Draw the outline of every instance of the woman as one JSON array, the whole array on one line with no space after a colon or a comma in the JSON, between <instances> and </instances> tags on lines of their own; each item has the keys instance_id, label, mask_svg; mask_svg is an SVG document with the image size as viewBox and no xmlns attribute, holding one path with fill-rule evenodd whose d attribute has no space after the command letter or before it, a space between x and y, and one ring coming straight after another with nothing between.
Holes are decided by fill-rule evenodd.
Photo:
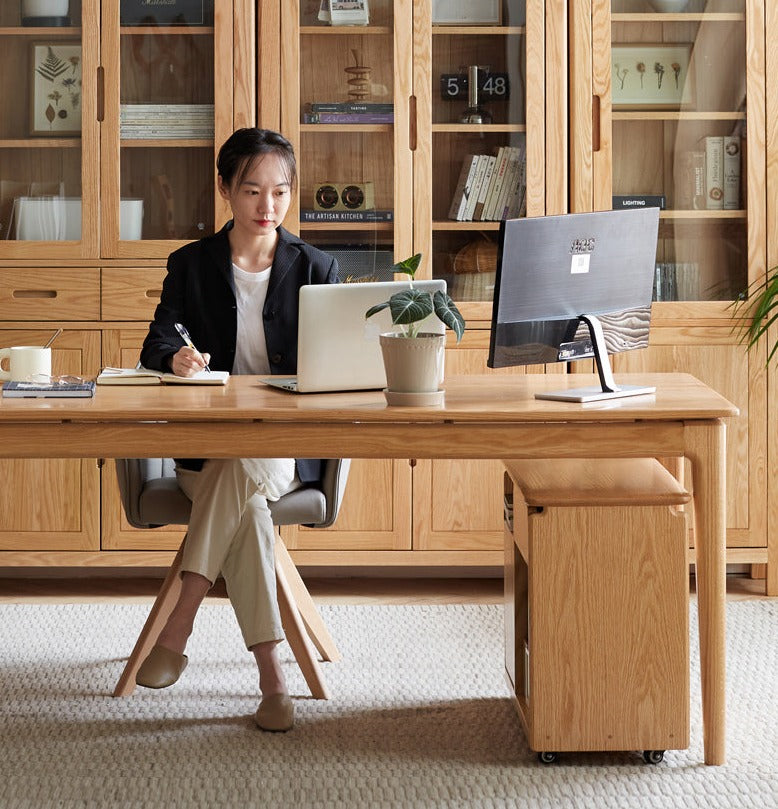
<instances>
[{"instance_id":1,"label":"woman","mask_svg":"<svg viewBox=\"0 0 778 809\"><path fill-rule=\"evenodd\" d=\"M217 161L219 192L231 207L233 219L217 234L187 245L170 255L161 298L142 349L142 365L188 377L207 366L214 370L227 370L235 374L294 374L297 362L298 291L303 284L337 282L337 261L281 228L296 182L296 165L292 145L278 133L252 128L237 130L221 147ZM294 725L294 712L275 647L284 637L275 593L274 530L268 504L291 490L319 479L320 461L283 459L177 460L178 483L193 502L183 556L181 594L155 646L138 671L137 684L159 689L175 683L188 662L184 651L199 605L219 574L223 575L245 642L257 661L262 699L254 719L262 730L286 731ZM173 324L182 322L203 354L184 344Z\"/></svg>"}]
</instances>

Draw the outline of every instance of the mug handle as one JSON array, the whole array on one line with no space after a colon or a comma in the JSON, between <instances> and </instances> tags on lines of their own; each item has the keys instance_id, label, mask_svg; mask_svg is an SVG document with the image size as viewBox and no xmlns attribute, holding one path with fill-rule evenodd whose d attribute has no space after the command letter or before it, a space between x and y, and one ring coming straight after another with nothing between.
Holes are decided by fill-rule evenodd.
<instances>
[{"instance_id":1,"label":"mug handle","mask_svg":"<svg viewBox=\"0 0 778 809\"><path fill-rule=\"evenodd\" d=\"M8 358L10 363L10 348L0 348L0 360ZM10 380L10 368L7 372L0 367L0 381L6 380Z\"/></svg>"}]
</instances>

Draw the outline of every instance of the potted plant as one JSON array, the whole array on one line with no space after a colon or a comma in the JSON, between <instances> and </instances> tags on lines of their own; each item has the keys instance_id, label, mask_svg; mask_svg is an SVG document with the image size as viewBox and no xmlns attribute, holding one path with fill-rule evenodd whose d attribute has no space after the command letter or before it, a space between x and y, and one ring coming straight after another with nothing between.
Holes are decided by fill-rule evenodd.
<instances>
[{"instance_id":1,"label":"potted plant","mask_svg":"<svg viewBox=\"0 0 778 809\"><path fill-rule=\"evenodd\" d=\"M394 325L400 327L397 331L381 334L380 341L387 378L386 398L390 405L425 405L441 403L444 392L439 388L442 377L445 335L421 331L422 322L434 313L440 321L454 332L459 343L465 329L465 321L453 301L445 292L437 291L432 294L414 287L413 282L422 257L420 252L393 265L393 272L409 275L409 287L391 295L388 301L376 305L367 310L365 317L368 318L388 308Z\"/></svg>"},{"instance_id":2,"label":"potted plant","mask_svg":"<svg viewBox=\"0 0 778 809\"><path fill-rule=\"evenodd\" d=\"M741 339L749 350L757 344L759 340L767 336L769 328L778 323L778 267L774 267L770 271L765 281L759 281L752 285L748 298L744 293L733 305L733 309L736 316L743 312L748 321L742 327ZM767 365L778 353L778 339L772 346L768 346Z\"/></svg>"}]
</instances>

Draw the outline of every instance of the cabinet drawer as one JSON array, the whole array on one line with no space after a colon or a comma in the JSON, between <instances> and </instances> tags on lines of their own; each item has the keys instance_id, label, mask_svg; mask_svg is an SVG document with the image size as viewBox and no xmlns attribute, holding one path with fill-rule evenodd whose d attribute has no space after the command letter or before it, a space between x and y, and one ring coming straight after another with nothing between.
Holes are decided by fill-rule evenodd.
<instances>
[{"instance_id":1,"label":"cabinet drawer","mask_svg":"<svg viewBox=\"0 0 778 809\"><path fill-rule=\"evenodd\" d=\"M160 298L163 280L166 273L165 268L112 268L103 268L102 285L102 319L107 320L137 320L148 321L152 319L155 308Z\"/></svg>"},{"instance_id":2,"label":"cabinet drawer","mask_svg":"<svg viewBox=\"0 0 778 809\"><path fill-rule=\"evenodd\" d=\"M95 320L99 318L99 270L95 268L36 268L12 269L0 270L0 320L13 321L44 320Z\"/></svg>"}]
</instances>

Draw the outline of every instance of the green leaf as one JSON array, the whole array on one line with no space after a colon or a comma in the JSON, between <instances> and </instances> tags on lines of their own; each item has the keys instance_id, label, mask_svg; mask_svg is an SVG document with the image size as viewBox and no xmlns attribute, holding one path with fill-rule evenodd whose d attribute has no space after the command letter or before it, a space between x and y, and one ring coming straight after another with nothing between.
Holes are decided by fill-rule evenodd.
<instances>
[{"instance_id":1,"label":"green leaf","mask_svg":"<svg viewBox=\"0 0 778 809\"><path fill-rule=\"evenodd\" d=\"M778 322L778 268L773 268L766 280L755 282L735 301L730 306L735 316L748 318L746 324L738 324L733 328L741 330L740 341L745 344L748 350L753 348L766 336L769 329ZM769 364L778 351L778 341L772 347L768 346L767 364Z\"/></svg>"},{"instance_id":2,"label":"green leaf","mask_svg":"<svg viewBox=\"0 0 778 809\"><path fill-rule=\"evenodd\" d=\"M421 261L422 256L420 252L414 255L394 264L391 270L396 273L402 273L408 275L413 279Z\"/></svg>"},{"instance_id":3,"label":"green leaf","mask_svg":"<svg viewBox=\"0 0 778 809\"><path fill-rule=\"evenodd\" d=\"M393 323L401 325L409 324L422 320L433 313L433 302L429 293L410 288L397 293L391 296L389 303Z\"/></svg>"},{"instance_id":4,"label":"green leaf","mask_svg":"<svg viewBox=\"0 0 778 809\"><path fill-rule=\"evenodd\" d=\"M365 316L366 319L390 306L389 301L385 301L385 302L375 305L369 308L366 313Z\"/></svg>"},{"instance_id":5,"label":"green leaf","mask_svg":"<svg viewBox=\"0 0 778 809\"><path fill-rule=\"evenodd\" d=\"M465 322L463 317L452 299L447 294L440 291L436 291L433 296L434 310L439 319L456 334L457 343L461 340L465 329Z\"/></svg>"}]
</instances>

